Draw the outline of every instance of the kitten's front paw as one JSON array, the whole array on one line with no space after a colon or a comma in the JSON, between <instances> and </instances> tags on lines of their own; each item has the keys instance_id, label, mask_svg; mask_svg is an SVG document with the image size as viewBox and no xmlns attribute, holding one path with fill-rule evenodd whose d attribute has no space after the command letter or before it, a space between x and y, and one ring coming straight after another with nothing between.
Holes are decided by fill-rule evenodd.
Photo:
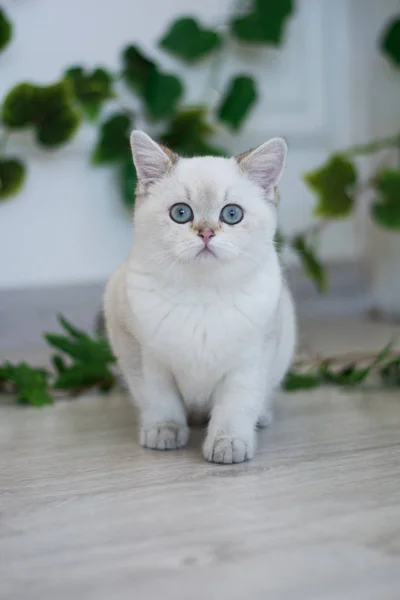
<instances>
[{"instance_id":1,"label":"kitten's front paw","mask_svg":"<svg viewBox=\"0 0 400 600\"><path fill-rule=\"evenodd\" d=\"M207 461L216 463L225 464L239 463L251 459L254 453L254 444L252 440L246 440L240 437L222 436L207 436L203 448L203 456Z\"/></svg>"},{"instance_id":2,"label":"kitten's front paw","mask_svg":"<svg viewBox=\"0 0 400 600\"><path fill-rule=\"evenodd\" d=\"M183 425L170 422L164 423L157 423L149 427L142 427L140 431L140 444L145 447L160 450L169 450L181 448L185 446L188 440L189 434L189 428Z\"/></svg>"}]
</instances>

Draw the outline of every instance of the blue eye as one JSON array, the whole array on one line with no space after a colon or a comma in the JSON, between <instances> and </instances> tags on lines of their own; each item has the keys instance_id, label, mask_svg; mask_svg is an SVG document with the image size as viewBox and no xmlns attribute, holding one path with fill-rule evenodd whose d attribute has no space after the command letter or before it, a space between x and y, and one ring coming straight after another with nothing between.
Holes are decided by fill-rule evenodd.
<instances>
[{"instance_id":1,"label":"blue eye","mask_svg":"<svg viewBox=\"0 0 400 600\"><path fill-rule=\"evenodd\" d=\"M230 225L234 225L239 223L243 218L244 215L243 210L240 206L234 204L230 204L225 206L222 210L220 216L220 220Z\"/></svg>"},{"instance_id":2,"label":"blue eye","mask_svg":"<svg viewBox=\"0 0 400 600\"><path fill-rule=\"evenodd\" d=\"M171 207L170 211L170 215L171 219L177 223L182 224L188 223L188 222L192 221L194 217L193 212L190 206L184 203L177 203Z\"/></svg>"}]
</instances>

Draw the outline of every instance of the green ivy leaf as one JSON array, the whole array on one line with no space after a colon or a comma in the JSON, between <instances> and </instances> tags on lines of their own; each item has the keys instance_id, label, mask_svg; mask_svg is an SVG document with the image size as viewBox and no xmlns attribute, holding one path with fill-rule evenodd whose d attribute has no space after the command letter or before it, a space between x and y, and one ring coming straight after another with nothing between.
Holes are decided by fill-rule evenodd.
<instances>
[{"instance_id":1,"label":"green ivy leaf","mask_svg":"<svg viewBox=\"0 0 400 600\"><path fill-rule=\"evenodd\" d=\"M130 148L129 135L132 128L131 118L121 113L117 113L108 118L101 126L99 138L92 154L92 162L95 164L101 164L108 163L125 159L130 157Z\"/></svg>"},{"instance_id":2,"label":"green ivy leaf","mask_svg":"<svg viewBox=\"0 0 400 600\"><path fill-rule=\"evenodd\" d=\"M320 374L323 381L332 384L349 386L359 384L363 382L369 374L371 369L370 367L358 368L355 363L351 363L338 370L331 369L329 361L324 361L320 367Z\"/></svg>"},{"instance_id":3,"label":"green ivy leaf","mask_svg":"<svg viewBox=\"0 0 400 600\"><path fill-rule=\"evenodd\" d=\"M245 16L236 18L231 23L231 29L233 34L241 41L249 43L263 43L277 45L281 43L286 22L288 18L292 13L294 9L293 0L253 0L250 11Z\"/></svg>"},{"instance_id":4,"label":"green ivy leaf","mask_svg":"<svg viewBox=\"0 0 400 600\"><path fill-rule=\"evenodd\" d=\"M386 204L382 202L376 202L372 204L371 214L373 218L377 224L383 228L387 229L398 230L400 229L400 204Z\"/></svg>"},{"instance_id":5,"label":"green ivy leaf","mask_svg":"<svg viewBox=\"0 0 400 600\"><path fill-rule=\"evenodd\" d=\"M12 24L8 19L3 9L0 8L0 52L7 46L10 41L12 37Z\"/></svg>"},{"instance_id":6,"label":"green ivy leaf","mask_svg":"<svg viewBox=\"0 0 400 600\"><path fill-rule=\"evenodd\" d=\"M57 315L57 319L65 331L73 338L77 339L77 340L81 339L85 337L85 333L84 331L77 328L70 323L65 319L61 313L60 313L58 314Z\"/></svg>"},{"instance_id":7,"label":"green ivy leaf","mask_svg":"<svg viewBox=\"0 0 400 600\"><path fill-rule=\"evenodd\" d=\"M317 216L332 218L338 218L347 216L352 210L354 203L354 198L352 195L357 179L357 174L354 164L338 154L330 158L320 169L304 174L304 180L308 186L318 195L318 202L313 213Z\"/></svg>"},{"instance_id":8,"label":"green ivy leaf","mask_svg":"<svg viewBox=\"0 0 400 600\"><path fill-rule=\"evenodd\" d=\"M79 116L71 109L66 107L58 112L54 111L52 115L50 112L44 120L37 126L36 135L36 139L39 144L48 148L56 148L68 142L73 136L79 125L80 121Z\"/></svg>"},{"instance_id":9,"label":"green ivy leaf","mask_svg":"<svg viewBox=\"0 0 400 600\"><path fill-rule=\"evenodd\" d=\"M24 164L19 159L13 158L6 159L0 159L0 201L6 199L15 194L19 191L24 183L26 175L26 169Z\"/></svg>"},{"instance_id":10,"label":"green ivy leaf","mask_svg":"<svg viewBox=\"0 0 400 600\"><path fill-rule=\"evenodd\" d=\"M218 48L221 44L221 36L214 31L205 29L194 19L190 17L185 17L175 21L170 27L165 35L159 43L160 47L183 60L190 63L195 62L209 54Z\"/></svg>"},{"instance_id":11,"label":"green ivy leaf","mask_svg":"<svg viewBox=\"0 0 400 600\"><path fill-rule=\"evenodd\" d=\"M39 106L40 110L35 119L37 140L41 145L51 148L57 147L65 143L71 139L75 133L80 123L79 113L75 110L71 86L68 82L64 80L48 86L39 88Z\"/></svg>"},{"instance_id":12,"label":"green ivy leaf","mask_svg":"<svg viewBox=\"0 0 400 600\"><path fill-rule=\"evenodd\" d=\"M365 381L375 367L384 362L390 354L390 352L393 346L393 342L390 342L384 347L370 363L363 367L359 367L356 363L351 363L338 369L331 368L331 362L328 360L322 362L319 368L319 374L322 380L322 381L338 385L349 386L360 384Z\"/></svg>"},{"instance_id":13,"label":"green ivy leaf","mask_svg":"<svg viewBox=\"0 0 400 600\"><path fill-rule=\"evenodd\" d=\"M86 114L91 119L95 119L98 115L105 101L113 97L112 81L112 77L105 68L99 67L91 72L86 72L81 66L76 66L68 69L65 73L65 77L71 84L74 95Z\"/></svg>"},{"instance_id":14,"label":"green ivy leaf","mask_svg":"<svg viewBox=\"0 0 400 600\"><path fill-rule=\"evenodd\" d=\"M34 123L35 119L39 114L41 109L41 100L38 86L28 83L22 83L17 85L9 91L3 102L2 111L2 119L5 125L12 129L18 129L26 127Z\"/></svg>"},{"instance_id":15,"label":"green ivy leaf","mask_svg":"<svg viewBox=\"0 0 400 600\"><path fill-rule=\"evenodd\" d=\"M185 156L203 155L226 156L226 152L219 148L215 147L210 143L209 139L214 133L214 129L206 120L208 110L204 107L193 107L184 109L176 113L170 121L166 130L160 138L160 142L170 148L174 151Z\"/></svg>"},{"instance_id":16,"label":"green ivy leaf","mask_svg":"<svg viewBox=\"0 0 400 600\"><path fill-rule=\"evenodd\" d=\"M175 111L176 106L183 94L183 85L180 79L174 75L162 73L154 62L149 59L135 46L128 46L123 52L122 58L123 64L123 76L126 83L133 91L137 93L144 103L150 118L155 119L162 119L171 115Z\"/></svg>"},{"instance_id":17,"label":"green ivy leaf","mask_svg":"<svg viewBox=\"0 0 400 600\"><path fill-rule=\"evenodd\" d=\"M66 369L67 367L65 362L62 356L58 354L54 354L52 358L52 362L55 369L58 373L63 373Z\"/></svg>"},{"instance_id":18,"label":"green ivy leaf","mask_svg":"<svg viewBox=\"0 0 400 600\"><path fill-rule=\"evenodd\" d=\"M79 362L68 367L62 372L60 372L54 384L55 389L75 390L77 391L83 387L88 387L98 385L110 382L112 386L114 382L114 377L112 373L104 364L100 363L87 364Z\"/></svg>"},{"instance_id":19,"label":"green ivy leaf","mask_svg":"<svg viewBox=\"0 0 400 600\"><path fill-rule=\"evenodd\" d=\"M394 66L400 67L400 17L396 17L390 21L385 28L382 36L380 42L380 47L383 53L387 56Z\"/></svg>"},{"instance_id":20,"label":"green ivy leaf","mask_svg":"<svg viewBox=\"0 0 400 600\"><path fill-rule=\"evenodd\" d=\"M62 355L56 354L53 358L58 374L54 384L55 388L76 391L80 388L94 385L108 387L113 386L115 379L110 367L115 363L115 358L107 341L100 337L94 338L74 327L64 317L58 315L59 322L68 335L50 333L45 335L45 339L52 347L66 355L69 359L69 365L65 362Z\"/></svg>"},{"instance_id":21,"label":"green ivy leaf","mask_svg":"<svg viewBox=\"0 0 400 600\"><path fill-rule=\"evenodd\" d=\"M86 362L88 365L92 362L107 363L114 363L115 361L108 343L103 339L93 339L87 334L83 334L79 339L72 339L60 334L53 334L49 333L44 335L46 340L52 347L63 352L73 359L79 361Z\"/></svg>"},{"instance_id":22,"label":"green ivy leaf","mask_svg":"<svg viewBox=\"0 0 400 600\"><path fill-rule=\"evenodd\" d=\"M135 203L135 190L137 183L137 175L135 167L131 158L126 161L120 166L119 175L119 184L121 196L124 204L131 210L132 210Z\"/></svg>"},{"instance_id":23,"label":"green ivy leaf","mask_svg":"<svg viewBox=\"0 0 400 600\"><path fill-rule=\"evenodd\" d=\"M325 291L327 286L325 270L324 269L316 254L315 250L311 245L307 243L303 236L297 235L292 242L292 248L296 251L305 272L315 284L319 292Z\"/></svg>"},{"instance_id":24,"label":"green ivy leaf","mask_svg":"<svg viewBox=\"0 0 400 600\"><path fill-rule=\"evenodd\" d=\"M389 202L397 202L400 196L400 170L394 169L385 169L380 172L375 178L373 182L374 188Z\"/></svg>"},{"instance_id":25,"label":"green ivy leaf","mask_svg":"<svg viewBox=\"0 0 400 600\"><path fill-rule=\"evenodd\" d=\"M248 115L257 98L256 84L253 78L249 76L238 76L233 78L229 85L226 93L218 110L218 116L220 120L228 124L234 130L238 130Z\"/></svg>"},{"instance_id":26,"label":"green ivy leaf","mask_svg":"<svg viewBox=\"0 0 400 600\"><path fill-rule=\"evenodd\" d=\"M146 84L153 70L156 70L156 66L154 62L146 57L137 46L130 45L124 49L122 55L123 70L122 72L125 83L134 91L143 97Z\"/></svg>"},{"instance_id":27,"label":"green ivy leaf","mask_svg":"<svg viewBox=\"0 0 400 600\"><path fill-rule=\"evenodd\" d=\"M50 395L48 381L49 375L45 370L32 367L24 362L15 365L8 363L0 367L0 384L8 383L14 386L18 402L35 406L41 406L53 403L53 400Z\"/></svg>"},{"instance_id":28,"label":"green ivy leaf","mask_svg":"<svg viewBox=\"0 0 400 600\"><path fill-rule=\"evenodd\" d=\"M400 230L400 170L388 169L381 172L376 178L374 182L374 187L379 195L379 200L374 202L372 205L371 213L373 218L378 225L384 228L392 230Z\"/></svg>"},{"instance_id":29,"label":"green ivy leaf","mask_svg":"<svg viewBox=\"0 0 400 600\"><path fill-rule=\"evenodd\" d=\"M73 98L68 81L62 81L49 86L41 87L28 83L23 83L16 86L8 93L3 103L2 118L5 125L12 129L17 129L31 126L35 130L37 142L46 147L57 147L70 140L79 126L80 118L74 107Z\"/></svg>"},{"instance_id":30,"label":"green ivy leaf","mask_svg":"<svg viewBox=\"0 0 400 600\"><path fill-rule=\"evenodd\" d=\"M282 388L287 391L291 391L311 389L318 387L320 384L320 379L318 375L310 373L304 373L296 372L293 368L287 372L287 373L283 382L282 383Z\"/></svg>"},{"instance_id":31,"label":"green ivy leaf","mask_svg":"<svg viewBox=\"0 0 400 600\"><path fill-rule=\"evenodd\" d=\"M169 116L174 112L175 108L183 94L183 85L180 79L174 75L160 73L158 70L153 70L146 83L143 99L149 115L152 119L163 119Z\"/></svg>"}]
</instances>

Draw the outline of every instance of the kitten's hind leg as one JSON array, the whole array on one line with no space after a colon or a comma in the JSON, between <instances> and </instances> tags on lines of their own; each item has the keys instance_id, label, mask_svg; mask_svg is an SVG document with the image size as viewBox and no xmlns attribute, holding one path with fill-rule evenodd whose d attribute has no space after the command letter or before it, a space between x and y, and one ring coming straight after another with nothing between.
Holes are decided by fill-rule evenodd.
<instances>
[{"instance_id":1,"label":"kitten's hind leg","mask_svg":"<svg viewBox=\"0 0 400 600\"><path fill-rule=\"evenodd\" d=\"M259 417L257 421L257 427L261 429L269 427L272 424L273 420L273 408L269 406L264 406Z\"/></svg>"},{"instance_id":2,"label":"kitten's hind leg","mask_svg":"<svg viewBox=\"0 0 400 600\"><path fill-rule=\"evenodd\" d=\"M268 393L265 399L260 412L257 422L257 427L261 429L269 427L272 424L274 416L274 408L275 390Z\"/></svg>"}]
</instances>

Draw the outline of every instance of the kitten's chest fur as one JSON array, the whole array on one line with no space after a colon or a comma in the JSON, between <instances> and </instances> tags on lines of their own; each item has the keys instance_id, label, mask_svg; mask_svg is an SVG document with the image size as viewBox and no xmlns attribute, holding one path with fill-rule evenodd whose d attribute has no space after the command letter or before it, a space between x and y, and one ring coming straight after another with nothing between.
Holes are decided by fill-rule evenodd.
<instances>
[{"instance_id":1,"label":"kitten's chest fur","mask_svg":"<svg viewBox=\"0 0 400 600\"><path fill-rule=\"evenodd\" d=\"M214 385L227 370L234 367L245 353L253 346L259 344L265 333L271 303L258 282L230 290L207 289L203 287L180 290L158 286L152 282L143 280L137 285L128 286L128 297L132 309L135 332L141 345L150 350L159 360L171 370L181 388L189 388L197 397L202 389L207 395L207 388Z\"/></svg>"}]
</instances>

